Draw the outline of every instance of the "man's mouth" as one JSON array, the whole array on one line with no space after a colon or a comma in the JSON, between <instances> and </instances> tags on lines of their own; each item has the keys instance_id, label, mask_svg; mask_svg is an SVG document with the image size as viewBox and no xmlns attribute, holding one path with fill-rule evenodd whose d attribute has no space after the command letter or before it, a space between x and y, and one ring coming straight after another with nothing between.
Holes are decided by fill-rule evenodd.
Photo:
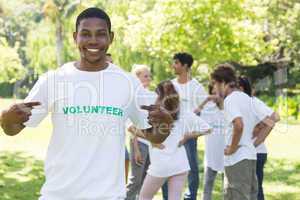
<instances>
[{"instance_id":1,"label":"man's mouth","mask_svg":"<svg viewBox=\"0 0 300 200\"><path fill-rule=\"evenodd\" d=\"M96 53L100 51L99 49L87 48L85 49L88 51L94 53Z\"/></svg>"}]
</instances>

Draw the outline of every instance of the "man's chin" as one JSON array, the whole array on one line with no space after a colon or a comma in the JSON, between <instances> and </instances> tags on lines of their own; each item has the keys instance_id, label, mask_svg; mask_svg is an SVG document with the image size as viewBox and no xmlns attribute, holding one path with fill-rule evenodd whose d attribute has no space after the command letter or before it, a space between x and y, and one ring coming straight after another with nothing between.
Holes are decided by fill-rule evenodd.
<instances>
[{"instance_id":1,"label":"man's chin","mask_svg":"<svg viewBox=\"0 0 300 200\"><path fill-rule=\"evenodd\" d=\"M86 62L88 62L90 64L94 65L102 63L105 61L105 57L104 59L100 58L96 59L89 59L85 58Z\"/></svg>"}]
</instances>

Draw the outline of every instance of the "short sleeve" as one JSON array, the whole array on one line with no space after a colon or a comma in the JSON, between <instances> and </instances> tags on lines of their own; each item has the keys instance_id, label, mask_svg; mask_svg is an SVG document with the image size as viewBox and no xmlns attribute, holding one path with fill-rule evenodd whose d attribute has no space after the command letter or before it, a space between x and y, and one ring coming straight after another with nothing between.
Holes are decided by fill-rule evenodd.
<instances>
[{"instance_id":1,"label":"short sleeve","mask_svg":"<svg viewBox=\"0 0 300 200\"><path fill-rule=\"evenodd\" d=\"M32 114L27 122L23 124L27 127L35 127L39 125L40 123L47 115L48 114L50 105L49 106L50 90L51 84L48 84L51 82L49 73L42 75L35 84L31 90L28 95L24 100L24 102L29 102L36 101L41 103L41 105L39 106L34 107L31 112L32 112Z\"/></svg>"},{"instance_id":2,"label":"short sleeve","mask_svg":"<svg viewBox=\"0 0 300 200\"><path fill-rule=\"evenodd\" d=\"M154 104L155 94L154 96L155 93L150 92L144 88L140 82L136 79L132 77L133 90L134 88L133 97L129 107L129 113L128 117L132 122L138 129L146 129L151 127L148 123L148 111L142 110L140 107L143 105L149 105Z\"/></svg>"},{"instance_id":3,"label":"short sleeve","mask_svg":"<svg viewBox=\"0 0 300 200\"><path fill-rule=\"evenodd\" d=\"M201 84L197 81L195 79L195 87L193 96L195 99L194 103L195 101L197 105L195 106L198 106L206 99L208 95L206 91L202 85L203 84Z\"/></svg>"},{"instance_id":4,"label":"short sleeve","mask_svg":"<svg viewBox=\"0 0 300 200\"><path fill-rule=\"evenodd\" d=\"M205 121L200 117L193 113L187 113L184 117L185 122L186 120L185 127L185 133L198 132L202 133L207 131L211 128L207 122Z\"/></svg>"},{"instance_id":5,"label":"short sleeve","mask_svg":"<svg viewBox=\"0 0 300 200\"><path fill-rule=\"evenodd\" d=\"M234 119L235 119L242 116L240 109L240 107L238 106L241 102L238 101L238 97L236 96L231 96L226 98L224 102L224 109L226 118L230 123L234 121Z\"/></svg>"},{"instance_id":6,"label":"short sleeve","mask_svg":"<svg viewBox=\"0 0 300 200\"><path fill-rule=\"evenodd\" d=\"M262 101L259 99L255 97L253 97L252 100L251 104L255 115L259 120L260 121L264 119L265 117L270 116L271 116L274 111L269 107Z\"/></svg>"}]
</instances>

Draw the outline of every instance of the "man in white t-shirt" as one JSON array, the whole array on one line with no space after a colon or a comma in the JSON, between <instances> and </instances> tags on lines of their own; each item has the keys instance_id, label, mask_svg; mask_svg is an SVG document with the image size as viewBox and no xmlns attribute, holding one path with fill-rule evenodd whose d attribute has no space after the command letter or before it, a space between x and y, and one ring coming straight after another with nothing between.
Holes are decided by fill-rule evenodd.
<instances>
[{"instance_id":1,"label":"man in white t-shirt","mask_svg":"<svg viewBox=\"0 0 300 200\"><path fill-rule=\"evenodd\" d=\"M196 79L192 78L191 73L191 69L193 62L193 56L187 53L183 52L181 53L176 53L173 57L173 62L172 66L174 70L176 77L172 82L180 97L180 109L185 112L194 112L197 107L207 98L207 94L204 88ZM188 178L188 191L185 193L184 198L186 200L197 200L197 193L199 186L199 169L198 164L197 143L197 139L193 138L188 140L184 145L186 149L191 170L189 171ZM166 183L163 187L163 196L164 200L168 199L167 198L167 188Z\"/></svg>"},{"instance_id":2,"label":"man in white t-shirt","mask_svg":"<svg viewBox=\"0 0 300 200\"><path fill-rule=\"evenodd\" d=\"M261 127L268 126L274 126L274 124L280 120L280 116L269 107L262 101L256 97L252 95L252 88L249 79L246 77L242 76L238 78L239 89L245 93L252 98L252 107L255 114L260 122L254 129L254 145L256 146L257 156L257 164L256 171L258 182L258 193L257 200L264 200L263 184L264 174L264 166L267 160L267 148L264 142L266 138L270 132L261 132Z\"/></svg>"},{"instance_id":3,"label":"man in white t-shirt","mask_svg":"<svg viewBox=\"0 0 300 200\"><path fill-rule=\"evenodd\" d=\"M74 40L80 52L80 61L66 63L57 70L44 74L36 83L23 103L16 104L1 113L1 125L6 135L15 135L21 132L26 126L35 127L51 112L53 131L45 162L45 172L46 180L41 190L40 200L64 200L68 199L103 200L117 200L124 199L126 195L124 170L125 130L125 123L128 118L139 128L143 130L145 135L151 142L158 143L163 142L170 132L170 125L173 121L171 115L166 111L158 107L148 112L140 110L140 106L143 102L144 90L137 79L114 64L106 62L106 53L113 39L114 34L111 30L111 23L109 17L103 10L96 8L88 8L78 15L76 22L76 30L74 34ZM149 123L154 126L148 126L147 113L149 118Z\"/></svg>"},{"instance_id":4,"label":"man in white t-shirt","mask_svg":"<svg viewBox=\"0 0 300 200\"><path fill-rule=\"evenodd\" d=\"M257 199L257 190L256 165L256 150L252 140L254 127L257 125L257 119L255 114L252 110L252 105L251 107L252 100L248 95L238 90L236 77L234 69L228 64L223 64L218 66L211 75L211 77L215 87L220 95L224 98L224 105L225 117L228 125L227 132L225 136L225 142L226 146L224 152L225 156L224 160L225 172L225 189L224 200L253 200Z\"/></svg>"}]
</instances>

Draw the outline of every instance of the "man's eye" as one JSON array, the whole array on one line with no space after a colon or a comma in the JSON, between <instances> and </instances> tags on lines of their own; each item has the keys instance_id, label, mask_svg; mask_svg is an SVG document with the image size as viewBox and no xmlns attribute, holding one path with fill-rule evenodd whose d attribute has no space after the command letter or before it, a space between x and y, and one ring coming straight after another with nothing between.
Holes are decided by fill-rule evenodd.
<instances>
[{"instance_id":1,"label":"man's eye","mask_svg":"<svg viewBox=\"0 0 300 200\"><path fill-rule=\"evenodd\" d=\"M106 33L105 32L101 32L96 35L101 36L103 36L101 37L106 36Z\"/></svg>"},{"instance_id":2,"label":"man's eye","mask_svg":"<svg viewBox=\"0 0 300 200\"><path fill-rule=\"evenodd\" d=\"M81 33L81 36L86 37L90 36L89 35L88 33Z\"/></svg>"}]
</instances>

